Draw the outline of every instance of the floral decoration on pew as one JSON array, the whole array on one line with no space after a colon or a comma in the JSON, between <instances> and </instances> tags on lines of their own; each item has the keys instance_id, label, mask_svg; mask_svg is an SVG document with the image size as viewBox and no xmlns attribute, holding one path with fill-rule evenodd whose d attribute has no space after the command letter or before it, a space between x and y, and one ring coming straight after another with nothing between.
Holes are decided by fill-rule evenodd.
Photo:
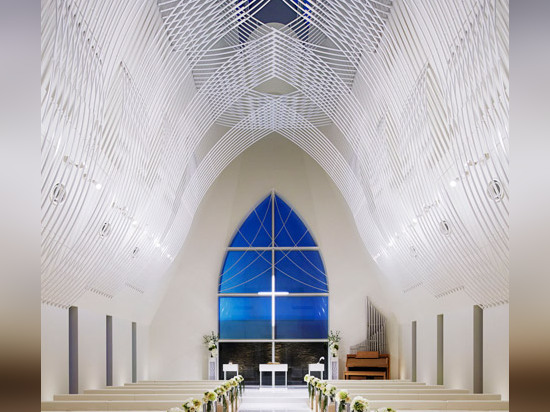
<instances>
[{"instance_id":1,"label":"floral decoration on pew","mask_svg":"<svg viewBox=\"0 0 550 412\"><path fill-rule=\"evenodd\" d=\"M308 385L308 392L310 399L310 405L313 406L313 403L315 394L315 390L320 379L314 376L308 374L304 377L304 381L306 381Z\"/></svg>"},{"instance_id":2,"label":"floral decoration on pew","mask_svg":"<svg viewBox=\"0 0 550 412\"><path fill-rule=\"evenodd\" d=\"M213 412L213 404L215 400L216 402L217 396L216 392L212 391L206 391L203 398L203 402L206 406L206 411L209 412Z\"/></svg>"},{"instance_id":3,"label":"floral decoration on pew","mask_svg":"<svg viewBox=\"0 0 550 412\"><path fill-rule=\"evenodd\" d=\"M337 388L333 385L329 383L326 383L325 387L323 389L322 394L319 395L322 396L321 411L321 412L325 412L327 410L329 402L327 401L333 401L337 391Z\"/></svg>"},{"instance_id":4,"label":"floral decoration on pew","mask_svg":"<svg viewBox=\"0 0 550 412\"><path fill-rule=\"evenodd\" d=\"M336 393L336 398L338 402L338 411L336 412L341 412L345 411L346 404L350 402L351 402L351 398L349 394L348 390L342 389Z\"/></svg>"},{"instance_id":5,"label":"floral decoration on pew","mask_svg":"<svg viewBox=\"0 0 550 412\"><path fill-rule=\"evenodd\" d=\"M238 393L240 397L242 397L244 389L244 377L240 376L242 375L238 375L233 378L234 379L237 381L238 385Z\"/></svg>"},{"instance_id":6,"label":"floral decoration on pew","mask_svg":"<svg viewBox=\"0 0 550 412\"><path fill-rule=\"evenodd\" d=\"M201 411L202 401L198 399L190 398L186 400L185 400L182 406L182 408L176 407L171 408L167 411L169 412L199 412Z\"/></svg>"},{"instance_id":7,"label":"floral decoration on pew","mask_svg":"<svg viewBox=\"0 0 550 412\"><path fill-rule=\"evenodd\" d=\"M368 400L364 398L361 396L357 396L352 400L351 407L351 411L358 412L366 412L367 410L368 404Z\"/></svg>"},{"instance_id":8,"label":"floral decoration on pew","mask_svg":"<svg viewBox=\"0 0 550 412\"><path fill-rule=\"evenodd\" d=\"M223 407L223 412L227 412L227 402L226 391L227 391L224 385L224 384L217 386L214 390L218 398L218 402L221 402Z\"/></svg>"},{"instance_id":9,"label":"floral decoration on pew","mask_svg":"<svg viewBox=\"0 0 550 412\"><path fill-rule=\"evenodd\" d=\"M310 399L310 403L311 405L311 400L313 396L312 391L313 393L313 388L311 382L312 377L310 374L306 374L304 377L304 381L306 382L308 391L308 398Z\"/></svg>"},{"instance_id":10,"label":"floral decoration on pew","mask_svg":"<svg viewBox=\"0 0 550 412\"><path fill-rule=\"evenodd\" d=\"M230 401L233 406L233 410L236 410L235 403L237 403L239 383L235 376L227 382L229 386L228 392L229 390Z\"/></svg>"},{"instance_id":11,"label":"floral decoration on pew","mask_svg":"<svg viewBox=\"0 0 550 412\"><path fill-rule=\"evenodd\" d=\"M315 385L315 387L318 392L318 402L321 412L324 412L324 406L326 402L324 394L324 390L327 384L327 382L320 379L316 378Z\"/></svg>"}]
</instances>

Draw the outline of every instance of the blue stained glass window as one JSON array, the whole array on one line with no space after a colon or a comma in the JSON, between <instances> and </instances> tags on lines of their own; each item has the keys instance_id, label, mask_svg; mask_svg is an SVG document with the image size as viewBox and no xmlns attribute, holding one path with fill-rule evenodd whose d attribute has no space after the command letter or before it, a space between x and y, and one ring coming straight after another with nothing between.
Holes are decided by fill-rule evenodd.
<instances>
[{"instance_id":1,"label":"blue stained glass window","mask_svg":"<svg viewBox=\"0 0 550 412\"><path fill-rule=\"evenodd\" d=\"M293 296L292 293L309 294L328 294L327 278L320 253L316 248L316 244L306 225L289 205L273 192L254 208L241 225L231 242L225 258L219 283L219 331L221 339L326 339L328 332L328 296ZM291 294L283 297L251 295L237 296L241 294L256 294L260 292L288 292ZM274 320L277 332L272 337L272 324ZM272 315L272 304L275 300L275 313Z\"/></svg>"},{"instance_id":2,"label":"blue stained glass window","mask_svg":"<svg viewBox=\"0 0 550 412\"><path fill-rule=\"evenodd\" d=\"M252 211L243 223L235 235L230 245L232 247L270 247L272 242L271 230L272 214L271 197L268 196Z\"/></svg>"},{"instance_id":3,"label":"blue stained glass window","mask_svg":"<svg viewBox=\"0 0 550 412\"><path fill-rule=\"evenodd\" d=\"M288 204L284 202L281 198L275 195L275 228L275 246L282 247L311 247L316 246L316 244L304 223L302 221L296 213L292 210Z\"/></svg>"},{"instance_id":4,"label":"blue stained glass window","mask_svg":"<svg viewBox=\"0 0 550 412\"><path fill-rule=\"evenodd\" d=\"M328 293L328 287L324 268L319 251L275 251L275 283L276 291L287 291L291 293Z\"/></svg>"},{"instance_id":5,"label":"blue stained glass window","mask_svg":"<svg viewBox=\"0 0 550 412\"><path fill-rule=\"evenodd\" d=\"M271 339L271 297L219 297L219 333L221 339Z\"/></svg>"},{"instance_id":6,"label":"blue stained glass window","mask_svg":"<svg viewBox=\"0 0 550 412\"><path fill-rule=\"evenodd\" d=\"M219 293L255 293L259 291L264 291L271 290L271 251L252 251L228 251L225 260L219 286Z\"/></svg>"},{"instance_id":7,"label":"blue stained glass window","mask_svg":"<svg viewBox=\"0 0 550 412\"><path fill-rule=\"evenodd\" d=\"M277 339L325 339L328 335L328 297L324 296L312 296L304 297L277 297L276 300L275 330Z\"/></svg>"}]
</instances>

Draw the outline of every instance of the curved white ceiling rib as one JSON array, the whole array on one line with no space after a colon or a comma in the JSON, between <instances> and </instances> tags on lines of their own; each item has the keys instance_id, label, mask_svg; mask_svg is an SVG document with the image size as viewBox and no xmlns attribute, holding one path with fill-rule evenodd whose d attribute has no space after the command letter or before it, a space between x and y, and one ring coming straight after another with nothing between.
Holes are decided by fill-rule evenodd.
<instances>
[{"instance_id":1,"label":"curved white ceiling rib","mask_svg":"<svg viewBox=\"0 0 550 412\"><path fill-rule=\"evenodd\" d=\"M345 2L283 0L297 15L289 24L263 24L255 15L269 0L131 2L50 0L42 5L42 301L68 307L88 291L112 298L127 287L138 295L153 289L182 246L199 203L214 180L235 157L269 133L276 132L294 142L321 165L338 186L351 209L364 244L382 269L405 292L421 286L438 298L462 290L476 303L489 307L508 300L508 5L505 0L433 1L349 0ZM205 136L225 128L225 134L209 143Z\"/></svg>"}]
</instances>

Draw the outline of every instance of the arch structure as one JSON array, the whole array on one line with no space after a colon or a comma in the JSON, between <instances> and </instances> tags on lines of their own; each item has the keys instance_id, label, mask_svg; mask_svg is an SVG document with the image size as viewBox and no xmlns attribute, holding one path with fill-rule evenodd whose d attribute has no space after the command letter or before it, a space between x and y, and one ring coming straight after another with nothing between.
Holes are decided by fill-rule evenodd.
<instances>
[{"instance_id":1,"label":"arch structure","mask_svg":"<svg viewBox=\"0 0 550 412\"><path fill-rule=\"evenodd\" d=\"M294 142L320 164L338 187L349 206L364 244L385 275L405 294L420 287L439 300L460 290L484 308L509 301L509 255L508 0L417 1L413 0L223 0L150 0L135 2L48 0L42 2L42 200L42 302L67 307L89 292L111 299L125 292L139 300L157 286L185 240L197 206L214 180L235 157L269 133L278 133Z\"/></svg>"},{"instance_id":2,"label":"arch structure","mask_svg":"<svg viewBox=\"0 0 550 412\"><path fill-rule=\"evenodd\" d=\"M272 192L255 207L237 230L228 248L219 280L218 294L219 300L219 331L220 341L243 340L259 340L272 342L274 352L276 342L289 340L326 341L328 334L328 284L324 266L318 246L309 230L295 211L276 193Z\"/></svg>"}]
</instances>

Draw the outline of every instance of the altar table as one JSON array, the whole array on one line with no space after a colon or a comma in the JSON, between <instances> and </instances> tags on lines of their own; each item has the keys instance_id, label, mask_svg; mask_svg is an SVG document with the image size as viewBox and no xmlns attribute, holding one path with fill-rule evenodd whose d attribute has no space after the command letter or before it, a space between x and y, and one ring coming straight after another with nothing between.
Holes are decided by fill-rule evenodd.
<instances>
[{"instance_id":1,"label":"altar table","mask_svg":"<svg viewBox=\"0 0 550 412\"><path fill-rule=\"evenodd\" d=\"M288 364L259 364L260 378L260 388L262 385L262 373L265 372L271 372L272 374L272 387L276 386L275 385L275 372L284 372L285 374L285 387L287 387Z\"/></svg>"}]
</instances>

